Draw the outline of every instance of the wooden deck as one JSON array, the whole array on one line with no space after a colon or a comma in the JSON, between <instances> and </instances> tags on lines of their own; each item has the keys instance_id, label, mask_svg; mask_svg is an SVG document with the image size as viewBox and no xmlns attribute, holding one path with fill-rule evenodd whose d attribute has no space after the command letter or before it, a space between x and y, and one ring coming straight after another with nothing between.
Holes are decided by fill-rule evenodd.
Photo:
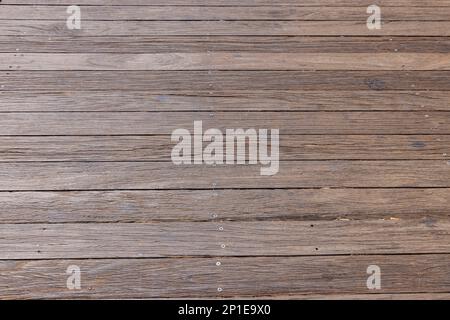
<instances>
[{"instance_id":1,"label":"wooden deck","mask_svg":"<svg viewBox=\"0 0 450 320\"><path fill-rule=\"evenodd\" d=\"M3 0L0 4L0 298L89 298L113 299L192 298L348 299L450 299L450 0L190 0L76 0L82 11L81 30L69 30L66 26L68 0ZM203 120L203 128L278 128L280 132L280 173L261 177L258 165L173 165L171 133L180 127L192 130L194 121ZM373 3L381 6L383 23L381 30L368 30L366 8ZM381 267L381 290L369 290L366 284L370 264ZM80 266L82 288L73 290L67 288L68 266Z\"/></svg>"}]
</instances>

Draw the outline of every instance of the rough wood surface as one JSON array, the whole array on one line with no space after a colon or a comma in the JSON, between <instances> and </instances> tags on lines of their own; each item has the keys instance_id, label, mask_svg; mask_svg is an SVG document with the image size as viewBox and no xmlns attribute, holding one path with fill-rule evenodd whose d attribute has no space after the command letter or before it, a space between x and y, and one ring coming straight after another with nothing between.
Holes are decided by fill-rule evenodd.
<instances>
[{"instance_id":1,"label":"rough wood surface","mask_svg":"<svg viewBox=\"0 0 450 320\"><path fill-rule=\"evenodd\" d=\"M51 136L41 137L5 136L0 138L0 162L29 161L40 161L44 162L67 161L171 161L171 151L175 144L171 141L169 136ZM280 161L317 160L430 160L450 160L450 135L354 135L285 135L280 138ZM194 150L194 154L200 154Z\"/></svg>"},{"instance_id":2,"label":"rough wood surface","mask_svg":"<svg viewBox=\"0 0 450 320\"><path fill-rule=\"evenodd\" d=\"M366 18L359 21L234 21L227 20L221 21L95 21L83 21L83 27L79 30L68 30L65 21L43 20L0 20L0 34L8 36L67 36L133 36L137 35L144 36L172 36L189 35L193 36L202 35L214 36L218 35L251 36L255 35L266 36L316 36L320 35L337 36L366 36L370 35L381 36L450 36L450 21L423 21L419 23L415 21L384 21L382 29L378 30L368 30L366 23Z\"/></svg>"},{"instance_id":3,"label":"rough wood surface","mask_svg":"<svg viewBox=\"0 0 450 320\"><path fill-rule=\"evenodd\" d=\"M188 6L129 6L126 1L127 6L87 6L82 9L82 19L86 21L91 20L115 21L128 20L166 20L170 21L179 20L272 20L276 21L295 20L329 20L340 21L351 20L356 21L360 20L365 21L368 16L364 7L309 7L287 6L228 7ZM13 19L18 20L66 20L68 16L65 6L25 6L3 5L0 14L0 19L9 20ZM450 20L450 7L443 7L438 10L431 7L425 6L423 7L386 7L383 11L383 19L387 21L394 20L406 21L410 20L417 21L441 21Z\"/></svg>"},{"instance_id":4,"label":"rough wood surface","mask_svg":"<svg viewBox=\"0 0 450 320\"><path fill-rule=\"evenodd\" d=\"M80 37L60 36L51 38L42 36L8 36L0 35L0 52L11 53L51 53L131 53L175 53L236 52L250 52L305 53L391 53L395 52L416 53L448 53L450 49L450 39L446 37L339 37L324 36L312 37L290 36L216 36L212 37L204 36L149 36L115 37L108 36L96 37Z\"/></svg>"},{"instance_id":5,"label":"rough wood surface","mask_svg":"<svg viewBox=\"0 0 450 320\"><path fill-rule=\"evenodd\" d=\"M407 256L371 256L337 257L259 257L238 258L226 257L216 258L152 259L31 261L0 261L0 290L2 299L25 298L76 298L141 298L198 298L206 296L213 298L241 297L246 299L259 296L271 299L278 297L289 299L342 299L346 297L353 299L386 299L433 298L448 299L448 293L444 293L449 286L448 273L450 272L448 263L449 255L411 255ZM367 266L377 263L384 272L383 289L375 293L366 288ZM67 290L66 285L67 276L65 272L70 265L77 265L81 268L82 289L74 291ZM414 292L429 292L426 294L414 294ZM269 273L271 281L266 281ZM220 266L216 265L217 261L221 262Z\"/></svg>"},{"instance_id":6,"label":"rough wood surface","mask_svg":"<svg viewBox=\"0 0 450 320\"><path fill-rule=\"evenodd\" d=\"M170 70L319 70L450 70L450 54L400 53L312 53L182 53L171 54L167 53L155 54L108 54L104 53L90 54L34 54L0 53L0 70L54 70L147 70L151 71Z\"/></svg>"},{"instance_id":7,"label":"rough wood surface","mask_svg":"<svg viewBox=\"0 0 450 320\"><path fill-rule=\"evenodd\" d=\"M0 259L42 259L75 258L177 257L184 256L260 256L370 254L450 253L449 219L437 220L423 219L421 220L404 220L324 221L306 222L288 221L248 222L183 222L140 224L107 223L85 224L0 224L0 229L3 239L0 245Z\"/></svg>"},{"instance_id":8,"label":"rough wood surface","mask_svg":"<svg viewBox=\"0 0 450 320\"><path fill-rule=\"evenodd\" d=\"M303 0L300 2L297 0L187 0L128 0L126 5L178 5L183 6L187 5L212 6L262 6L273 5L282 6L286 5L301 6L361 6L366 7L372 4L376 4L382 6L423 6L423 0ZM68 0L3 0L3 4L19 4L48 5L52 4L59 5L72 5L73 3ZM123 1L119 0L77 0L78 5L123 5ZM433 7L450 6L450 0L427 0L427 7Z\"/></svg>"},{"instance_id":9,"label":"rough wood surface","mask_svg":"<svg viewBox=\"0 0 450 320\"><path fill-rule=\"evenodd\" d=\"M376 112L306 112L266 112L262 113L220 112L175 112L171 113L151 112L71 112L69 113L4 113L0 118L0 135L151 135L171 135L174 130L181 128L187 129L194 135L194 121L203 121L203 130L214 128L220 129L225 134L227 129L280 129L280 135L295 134L380 134L450 134L450 112L410 112L406 113Z\"/></svg>"},{"instance_id":10,"label":"rough wood surface","mask_svg":"<svg viewBox=\"0 0 450 320\"><path fill-rule=\"evenodd\" d=\"M450 299L449 264L450 244L450 58L450 0L251 0L81 0L82 30L68 30L66 25L68 0L2 0L0 10L0 299L27 298L102 298L171 299L175 298L362 299ZM280 128L280 172L273 177L260 176L261 165L219 166L175 166L170 160L172 131L181 127L192 131L195 120L203 120L203 128ZM369 291L366 286L368 265L381 266L383 290ZM72 264L82 267L81 291L68 291L66 268ZM382 30L367 29L367 5L382 6Z\"/></svg>"},{"instance_id":11,"label":"rough wood surface","mask_svg":"<svg viewBox=\"0 0 450 320\"><path fill-rule=\"evenodd\" d=\"M450 210L449 189L324 189L298 189L269 190L265 189L247 190L191 190L111 191L34 192L0 192L0 200L3 208L0 212L0 223L76 223L99 222L136 222L215 221L296 220L300 221L335 220L394 219L424 219L430 221L448 219Z\"/></svg>"},{"instance_id":12,"label":"rough wood surface","mask_svg":"<svg viewBox=\"0 0 450 320\"><path fill-rule=\"evenodd\" d=\"M110 91L132 90L138 91L191 90L290 90L312 90L317 91L340 90L348 91L361 90L365 91L370 90L376 91L393 90L450 91L450 71L295 71L150 71L47 71L43 72L23 71L0 71L0 91L27 91L31 90L76 91L93 91L97 90Z\"/></svg>"},{"instance_id":13,"label":"rough wood surface","mask_svg":"<svg viewBox=\"0 0 450 320\"><path fill-rule=\"evenodd\" d=\"M164 111L330 111L450 111L450 92L446 91L287 91L280 90L260 91L216 91L124 91L67 91L62 92L46 91L0 91L0 112L55 112L80 111L87 112Z\"/></svg>"},{"instance_id":14,"label":"rough wood surface","mask_svg":"<svg viewBox=\"0 0 450 320\"><path fill-rule=\"evenodd\" d=\"M367 187L378 188L413 187L417 188L450 187L450 162L445 160L425 161L342 161L306 161L281 163L279 174L272 176L260 176L260 165L223 165L213 166L191 165L178 166L167 162L101 162L19 163L0 163L0 191L23 190L62 190L169 189L260 188L276 188Z\"/></svg>"}]
</instances>

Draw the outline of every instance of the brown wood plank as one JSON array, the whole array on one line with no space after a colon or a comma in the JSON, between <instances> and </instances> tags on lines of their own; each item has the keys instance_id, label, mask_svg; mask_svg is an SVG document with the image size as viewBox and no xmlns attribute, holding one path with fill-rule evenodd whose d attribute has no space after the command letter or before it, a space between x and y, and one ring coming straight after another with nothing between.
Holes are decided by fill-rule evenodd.
<instances>
[{"instance_id":1,"label":"brown wood plank","mask_svg":"<svg viewBox=\"0 0 450 320\"><path fill-rule=\"evenodd\" d=\"M395 113L387 112L269 112L260 113L250 112L245 113L237 112L174 112L170 113L152 112L72 112L68 113L4 113L0 118L0 135L131 135L171 135L174 130L182 128L189 130L193 135L194 121L203 121L203 129L217 128L225 133L227 129L279 129L281 135L296 134L350 134L446 134L450 134L450 113L446 112L399 112Z\"/></svg>"},{"instance_id":2,"label":"brown wood plank","mask_svg":"<svg viewBox=\"0 0 450 320\"><path fill-rule=\"evenodd\" d=\"M307 20L311 21L332 20L337 21L360 20L365 21L369 15L364 7L310 7L276 6L242 7L177 6L131 6L87 6L82 8L82 21L95 20L117 21L126 20L157 20L162 21L189 20L193 21L212 20L274 20L278 21L295 20ZM68 16L65 6L25 6L3 5L0 14L0 19L8 20L12 19L19 20L66 20ZM450 7L436 8L425 6L423 7L384 7L382 13L383 20L387 21L396 20L405 21L409 20L420 21L444 21L450 19Z\"/></svg>"},{"instance_id":3,"label":"brown wood plank","mask_svg":"<svg viewBox=\"0 0 450 320\"><path fill-rule=\"evenodd\" d=\"M214 166L192 165L177 166L171 163L163 162L108 162L24 163L0 163L0 191L47 190L64 190L171 189L252 188L309 188L332 187L367 188L412 187L433 188L450 186L450 162L442 160L428 161L317 161L281 162L279 174L272 176L261 176L261 166L257 165Z\"/></svg>"},{"instance_id":4,"label":"brown wood plank","mask_svg":"<svg viewBox=\"0 0 450 320\"><path fill-rule=\"evenodd\" d=\"M257 35L266 36L315 36L319 35L336 36L450 36L450 21L384 21L381 30L368 30L365 18L360 21L84 21L81 30L68 30L65 21L35 20L0 20L0 34L8 36L73 36L171 36L189 35L193 36L204 35L213 36L220 35L249 36Z\"/></svg>"},{"instance_id":5,"label":"brown wood plank","mask_svg":"<svg viewBox=\"0 0 450 320\"><path fill-rule=\"evenodd\" d=\"M198 298L207 296L211 298L224 298L265 296L271 299L285 298L315 299L319 298L332 299L347 297L363 299L381 298L386 299L430 297L448 299L450 294L442 293L449 290L450 286L448 278L449 267L448 262L450 255L413 255L405 256L309 257L262 257L236 258L228 257L220 258L220 266L215 265L218 259L207 258L163 259L83 260L33 261L0 261L0 290L2 299L27 298L73 298L77 299L88 298L159 298L163 297L178 298ZM367 267L373 264L379 265L382 271L382 290L375 292L366 289ZM81 270L81 290L71 291L66 288L67 276L65 272L70 265L78 265ZM218 292L219 286L224 291ZM424 291L429 294L417 293Z\"/></svg>"},{"instance_id":6,"label":"brown wood plank","mask_svg":"<svg viewBox=\"0 0 450 320\"><path fill-rule=\"evenodd\" d=\"M297 0L187 0L128 0L126 5L177 5L184 6L188 5L225 6L271 6L275 5L310 6L368 6L374 4L382 6L423 6L423 0L303 0L300 2ZM3 0L3 4L14 4L57 5L72 5L73 3L68 0ZM78 0L76 4L83 5L123 5L123 1L119 0ZM450 6L450 0L427 0L427 7L433 7Z\"/></svg>"},{"instance_id":7,"label":"brown wood plank","mask_svg":"<svg viewBox=\"0 0 450 320\"><path fill-rule=\"evenodd\" d=\"M285 295L275 296L241 297L237 296L231 297L227 297L227 299L234 300L240 300L244 299L255 300L323 300L329 301L354 300L381 300L404 301L409 300L419 301L426 300L424 301L433 300L450 300L450 293L408 293L386 294L377 294L372 292L367 294L303 294Z\"/></svg>"},{"instance_id":8,"label":"brown wood plank","mask_svg":"<svg viewBox=\"0 0 450 320\"><path fill-rule=\"evenodd\" d=\"M394 52L417 53L448 53L450 49L450 38L446 37L325 37L277 36L216 36L212 37L204 36L153 36L113 37L109 36L99 37L55 37L51 38L40 36L6 36L0 35L0 52L11 53L40 53L99 53L103 52L116 53L173 53L218 52L222 51L229 52L260 52L265 53L269 52L284 53L390 53Z\"/></svg>"},{"instance_id":9,"label":"brown wood plank","mask_svg":"<svg viewBox=\"0 0 450 320\"><path fill-rule=\"evenodd\" d=\"M260 91L216 91L161 91L157 92L129 91L108 92L96 91L66 91L62 92L46 91L0 91L0 112L68 112L79 111L83 112L146 111L204 111L208 112L231 111L431 111L450 111L450 92L446 91L284 91L280 90Z\"/></svg>"},{"instance_id":10,"label":"brown wood plank","mask_svg":"<svg viewBox=\"0 0 450 320\"><path fill-rule=\"evenodd\" d=\"M423 219L432 224L434 220L448 219L450 210L449 189L329 189L298 190L294 189L286 190L174 190L152 191L101 191L57 192L12 192L0 193L0 202L2 206L0 213L0 223L40 223L135 222L212 221L294 220L303 221L334 220L395 219Z\"/></svg>"},{"instance_id":11,"label":"brown wood plank","mask_svg":"<svg viewBox=\"0 0 450 320\"><path fill-rule=\"evenodd\" d=\"M50 71L44 72L22 71L0 71L0 91L26 91L30 90L75 91L94 91L101 90L114 91L118 90L149 91L158 92L166 90L254 90L312 90L316 91L339 90L351 91L356 90L372 90L376 91L389 90L450 91L450 71L423 71L419 72L403 71L151 71Z\"/></svg>"},{"instance_id":12,"label":"brown wood plank","mask_svg":"<svg viewBox=\"0 0 450 320\"><path fill-rule=\"evenodd\" d=\"M62 70L145 70L153 71L166 70L172 71L177 70L450 70L450 54L398 53L320 53L228 53L223 52L219 53L182 53L142 54L109 54L105 53L87 54L56 54L0 53L0 70L33 70L42 71L51 70L55 71Z\"/></svg>"},{"instance_id":13,"label":"brown wood plank","mask_svg":"<svg viewBox=\"0 0 450 320\"><path fill-rule=\"evenodd\" d=\"M441 220L406 220L322 221L309 222L287 221L249 222L180 222L140 224L108 223L84 224L0 224L2 239L0 246L0 259L60 259L83 258L132 258L198 256L259 256L326 255L389 254L449 253L450 248L449 219Z\"/></svg>"},{"instance_id":14,"label":"brown wood plank","mask_svg":"<svg viewBox=\"0 0 450 320\"><path fill-rule=\"evenodd\" d=\"M171 151L174 145L169 136L83 136L7 137L0 137L0 162L29 161L171 161ZM423 160L441 160L450 159L450 135L409 135L405 136L399 135L356 135L352 136L346 135L286 135L281 138L279 151L281 161L308 160L390 160L394 159Z\"/></svg>"}]
</instances>

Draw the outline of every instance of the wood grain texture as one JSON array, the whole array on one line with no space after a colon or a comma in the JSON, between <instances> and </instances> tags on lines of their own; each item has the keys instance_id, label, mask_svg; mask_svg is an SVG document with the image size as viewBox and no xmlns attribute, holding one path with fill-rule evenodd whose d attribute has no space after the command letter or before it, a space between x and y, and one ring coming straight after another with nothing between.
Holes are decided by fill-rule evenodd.
<instances>
[{"instance_id":1,"label":"wood grain texture","mask_svg":"<svg viewBox=\"0 0 450 320\"><path fill-rule=\"evenodd\" d=\"M174 145L169 136L83 136L9 137L0 137L0 162L29 161L165 161L171 162L171 151ZM281 138L279 151L281 161L316 160L416 160L450 160L450 135L404 135L354 135L286 135Z\"/></svg>"},{"instance_id":2,"label":"wood grain texture","mask_svg":"<svg viewBox=\"0 0 450 320\"><path fill-rule=\"evenodd\" d=\"M124 91L131 90L135 91L194 90L212 91L217 90L310 90L317 91L340 90L348 91L371 90L375 91L390 90L450 91L450 71L422 71L418 72L404 71L150 71L48 71L44 72L22 71L0 71L0 91L27 91L31 90L68 91Z\"/></svg>"},{"instance_id":3,"label":"wood grain texture","mask_svg":"<svg viewBox=\"0 0 450 320\"><path fill-rule=\"evenodd\" d=\"M259 52L266 53L270 52L283 53L392 53L396 52L415 53L448 53L450 49L450 39L446 37L342 37L321 36L317 37L311 36L306 37L298 36L217 36L212 37L206 36L144 36L122 37L105 36L99 37L82 37L60 36L56 37L34 36L8 36L0 35L0 52L11 53L104 53L176 53L235 52Z\"/></svg>"},{"instance_id":4,"label":"wood grain texture","mask_svg":"<svg viewBox=\"0 0 450 320\"><path fill-rule=\"evenodd\" d=\"M0 70L31 70L42 71L51 70L55 71L62 70L133 70L138 71L147 70L152 71L167 70L171 71L176 70L446 70L450 70L450 54L386 53L308 53L225 53L220 53L132 54L108 54L104 53L90 54L36 54L18 53L0 54Z\"/></svg>"},{"instance_id":5,"label":"wood grain texture","mask_svg":"<svg viewBox=\"0 0 450 320\"><path fill-rule=\"evenodd\" d=\"M46 91L0 91L0 112L103 112L170 111L204 111L208 112L231 111L423 111L450 111L450 92L446 91L290 91L276 90L262 91L258 90L216 91L161 91L157 92L133 91L66 91L62 92Z\"/></svg>"},{"instance_id":6,"label":"wood grain texture","mask_svg":"<svg viewBox=\"0 0 450 320\"><path fill-rule=\"evenodd\" d=\"M314 301L318 300L333 301L342 301L346 300L367 301L379 300L386 301L428 301L435 300L439 301L450 300L450 294L445 292L441 293L406 293L384 294L377 294L372 292L367 294L306 294L284 295L275 296L241 297L237 296L231 297L227 297L227 299L232 300L248 299L249 300L301 300Z\"/></svg>"},{"instance_id":7,"label":"wood grain texture","mask_svg":"<svg viewBox=\"0 0 450 320\"><path fill-rule=\"evenodd\" d=\"M2 299L26 298L30 299L73 298L77 299L88 298L159 298L163 297L176 298L197 298L207 296L211 299L240 297L245 299L261 296L271 299L278 297L308 299L333 299L347 297L363 299L384 299L436 297L448 300L448 294L442 292L449 290L450 284L447 276L449 271L448 255L413 255L404 257L368 256L344 257L315 257L239 258L225 257L218 259L209 258L114 260L0 261L0 290ZM366 267L375 263L381 267L383 274L382 290L375 294L366 288ZM78 265L82 273L81 290L71 291L66 288L67 276L65 272L70 265ZM222 263L219 267L215 265L218 260ZM416 294L425 291L429 294ZM403 295L394 293L403 291ZM222 292L216 291L220 287Z\"/></svg>"},{"instance_id":8,"label":"wood grain texture","mask_svg":"<svg viewBox=\"0 0 450 320\"><path fill-rule=\"evenodd\" d=\"M133 189L200 189L245 188L256 189L262 186L266 188L318 188L322 187L375 188L415 187L432 188L450 186L450 162L442 160L428 161L339 161L308 161L280 163L280 172L273 176L260 176L260 165L223 165L213 166L191 165L177 166L171 163L162 162L95 162L37 163L0 163L0 191L48 190L98 190Z\"/></svg>"},{"instance_id":9,"label":"wood grain texture","mask_svg":"<svg viewBox=\"0 0 450 320\"><path fill-rule=\"evenodd\" d=\"M128 0L82 0L82 30L68 30L66 24L68 0L2 0L0 10L0 299L49 298L156 299L174 298L361 299L450 299L449 263L450 251L450 108L450 0L304 0ZM203 120L203 128L272 128L281 130L280 171L276 176L261 176L261 165L175 166L170 160L172 130L183 128L193 131L193 121ZM366 289L367 267L374 264L382 268L382 290L374 292ZM367 5L381 5L383 23L381 31L366 28ZM80 265L82 272L81 291L66 290L68 265Z\"/></svg>"},{"instance_id":10,"label":"wood grain texture","mask_svg":"<svg viewBox=\"0 0 450 320\"><path fill-rule=\"evenodd\" d=\"M450 247L449 220L425 220L329 221L306 222L290 221L248 222L214 222L182 222L139 224L110 224L1 224L0 229L3 239L0 245L0 259L53 259L76 258L127 258L198 256L270 256L303 255L332 255L424 253L449 253Z\"/></svg>"},{"instance_id":11,"label":"wood grain texture","mask_svg":"<svg viewBox=\"0 0 450 320\"><path fill-rule=\"evenodd\" d=\"M174 112L170 113L152 112L71 112L69 113L4 113L0 119L0 135L139 135L171 135L174 130L184 128L194 134L194 121L203 121L203 130L214 128L220 129L225 134L227 129L279 129L281 135L296 134L346 134L350 135L355 134L450 134L450 112L411 112L407 113L373 112L268 112L261 113L219 112Z\"/></svg>"},{"instance_id":12,"label":"wood grain texture","mask_svg":"<svg viewBox=\"0 0 450 320\"><path fill-rule=\"evenodd\" d=\"M272 20L276 21L297 20L324 21L328 20L341 21L351 20L356 21L365 21L368 16L364 7L313 7L281 6L231 7L187 6L130 6L87 6L82 8L82 21L97 20L113 21L130 20L155 20L164 21L187 20L191 21L216 20ZM7 20L66 20L68 16L65 6L25 6L3 5L0 14L0 19ZM450 19L450 7L443 7L438 9L431 7L425 6L423 7L385 7L383 11L383 20L388 21L395 20L406 21L410 20L419 21L444 21Z\"/></svg>"},{"instance_id":13,"label":"wood grain texture","mask_svg":"<svg viewBox=\"0 0 450 320\"><path fill-rule=\"evenodd\" d=\"M3 209L0 213L0 223L60 223L117 222L136 223L190 221L261 221L266 220L307 221L385 219L423 219L430 222L448 219L450 210L449 189L324 189L300 190L293 189L273 190L262 189L250 190L183 190L139 191L89 191L67 192L12 192L0 193L0 200Z\"/></svg>"},{"instance_id":14,"label":"wood grain texture","mask_svg":"<svg viewBox=\"0 0 450 320\"><path fill-rule=\"evenodd\" d=\"M8 36L74 36L78 37L84 36L172 36L189 35L193 36L202 35L214 36L218 35L251 36L257 35L264 36L316 36L320 35L337 36L450 36L450 21L384 21L381 30L368 30L365 18L360 21L231 21L227 20L221 21L84 21L81 30L71 30L67 28L65 21L36 20L0 20L0 34Z\"/></svg>"},{"instance_id":15,"label":"wood grain texture","mask_svg":"<svg viewBox=\"0 0 450 320\"><path fill-rule=\"evenodd\" d=\"M184 6L188 5L211 6L270 6L274 5L281 6L287 5L298 6L368 6L372 4L376 4L382 6L423 6L423 1L419 0L303 0L300 2L296 0L211 0L137 0L129 0L126 5L175 5ZM3 0L3 4L14 4L53 5L73 5L69 0ZM78 0L78 5L123 5L123 1L117 0ZM426 2L428 7L433 7L450 6L450 0L430 0Z\"/></svg>"}]
</instances>

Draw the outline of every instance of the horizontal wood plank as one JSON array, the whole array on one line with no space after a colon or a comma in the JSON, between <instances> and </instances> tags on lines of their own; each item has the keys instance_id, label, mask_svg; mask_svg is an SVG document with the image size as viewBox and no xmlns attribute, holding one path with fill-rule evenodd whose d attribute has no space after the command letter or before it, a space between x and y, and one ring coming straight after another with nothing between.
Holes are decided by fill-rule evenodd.
<instances>
[{"instance_id":1,"label":"horizontal wood plank","mask_svg":"<svg viewBox=\"0 0 450 320\"><path fill-rule=\"evenodd\" d=\"M446 37L333 37L322 36L318 37L310 36L306 37L296 36L216 36L212 37L204 36L149 36L115 37L110 36L98 37L68 37L61 36L55 37L33 36L6 36L0 35L0 52L11 53L46 53L122 53L126 54L133 53L191 53L220 52L257 52L266 53L270 52L283 53L391 53L395 52L416 53L448 53L450 49L450 38Z\"/></svg>"},{"instance_id":2,"label":"horizontal wood plank","mask_svg":"<svg viewBox=\"0 0 450 320\"><path fill-rule=\"evenodd\" d=\"M313 221L332 220L422 219L432 224L434 220L448 219L450 210L449 189L325 189L299 190L295 189L273 190L262 189L252 190L179 190L147 191L89 191L67 192L12 192L0 193L2 208L0 212L0 223L53 223L122 222L131 223L191 221L228 221L283 220Z\"/></svg>"},{"instance_id":3,"label":"horizontal wood plank","mask_svg":"<svg viewBox=\"0 0 450 320\"><path fill-rule=\"evenodd\" d=\"M316 36L320 35L333 36L444 36L450 36L450 21L383 21L381 30L368 30L365 18L360 21L223 21L83 21L81 29L77 30L68 29L65 21L35 20L0 20L0 34L8 36L77 36L177 36L184 35L197 36L201 35L216 36L224 35L245 36Z\"/></svg>"},{"instance_id":4,"label":"horizontal wood plank","mask_svg":"<svg viewBox=\"0 0 450 320\"><path fill-rule=\"evenodd\" d=\"M62 70L145 70L153 71L166 70L170 71L177 70L450 70L450 54L398 53L305 53L301 54L295 53L225 53L220 53L132 54L67 54L35 54L0 53L0 70L33 70L42 71L51 70L55 71Z\"/></svg>"},{"instance_id":5,"label":"horizontal wood plank","mask_svg":"<svg viewBox=\"0 0 450 320\"><path fill-rule=\"evenodd\" d=\"M66 91L62 92L48 91L0 91L0 112L114 112L159 111L163 112L172 111L204 111L208 112L231 111L423 111L450 111L450 92L446 91L301 91L291 91L275 90L263 91L253 90L221 91L161 91L157 92L131 91Z\"/></svg>"},{"instance_id":6,"label":"horizontal wood plank","mask_svg":"<svg viewBox=\"0 0 450 320\"><path fill-rule=\"evenodd\" d=\"M165 161L171 161L171 151L174 145L169 136L85 136L7 137L0 137L0 162L29 161ZM286 135L281 138L279 151L281 161L316 160L401 160L441 160L450 159L450 135L445 135L404 135L356 135L352 136L344 135Z\"/></svg>"},{"instance_id":7,"label":"horizontal wood plank","mask_svg":"<svg viewBox=\"0 0 450 320\"><path fill-rule=\"evenodd\" d=\"M334 301L353 300L360 301L358 300L370 301L374 300L391 301L408 301L412 300L416 301L445 300L450 300L450 293L410 293L388 294L377 294L372 292L367 294L303 294L285 295L275 296L241 297L237 296L228 298L231 300L240 300L244 299L255 300L313 300L311 301L319 300Z\"/></svg>"},{"instance_id":8,"label":"horizontal wood plank","mask_svg":"<svg viewBox=\"0 0 450 320\"><path fill-rule=\"evenodd\" d=\"M450 71L422 71L418 72L404 71L150 71L48 71L44 72L26 71L0 71L0 91L27 91L31 90L76 91L115 91L119 90L148 91L158 92L166 90L202 90L206 91L223 90L302 90L325 91L329 90L362 91L372 90L376 91L389 90L450 91Z\"/></svg>"},{"instance_id":9,"label":"horizontal wood plank","mask_svg":"<svg viewBox=\"0 0 450 320\"><path fill-rule=\"evenodd\" d=\"M214 128L221 130L225 134L227 129L279 129L281 135L296 134L328 134L418 134L450 134L450 112L412 112L408 113L372 112L276 112L255 113L225 112L175 112L169 113L149 112L71 112L69 113L3 113L0 119L0 135L10 136L15 135L150 135L171 135L176 129L188 129L193 135L194 121L203 121L203 130Z\"/></svg>"},{"instance_id":10,"label":"horizontal wood plank","mask_svg":"<svg viewBox=\"0 0 450 320\"><path fill-rule=\"evenodd\" d=\"M244 222L223 222L219 223L201 222L192 223L184 222L141 224L7 224L0 224L2 239L0 246L0 259L43 259L86 258L128 258L198 256L256 256L370 254L427 253L450 253L450 222L446 219L433 221L423 220L331 221L303 222L294 221Z\"/></svg>"},{"instance_id":11,"label":"horizontal wood plank","mask_svg":"<svg viewBox=\"0 0 450 320\"><path fill-rule=\"evenodd\" d=\"M216 166L188 165L179 166L166 162L72 162L60 163L0 163L0 191L48 190L105 190L128 189L201 189L240 188L258 189L262 187L267 188L313 188L328 187L371 188L420 187L425 188L450 187L450 162L444 160L426 161L337 161L317 161L281 162L279 173L273 176L261 176L261 165L220 165Z\"/></svg>"},{"instance_id":12,"label":"horizontal wood plank","mask_svg":"<svg viewBox=\"0 0 450 320\"><path fill-rule=\"evenodd\" d=\"M329 299L356 296L361 299L385 298L384 299L431 297L448 298L448 294L442 293L449 290L450 284L447 276L449 271L448 255L411 255L405 256L310 257L262 257L236 258L228 257L220 258L220 266L216 265L217 259L208 258L170 259L78 260L40 261L0 261L0 290L2 299L31 298L73 298L77 299L88 298L159 298L164 297L177 298L197 298L206 296L210 298L223 298L265 296L271 299L284 298L317 299L319 294L322 298ZM366 288L367 267L374 264L379 265L382 271L382 289L375 294ZM81 271L81 290L70 291L66 288L67 276L65 272L69 266L78 265ZM414 294L425 291L429 294Z\"/></svg>"},{"instance_id":13,"label":"horizontal wood plank","mask_svg":"<svg viewBox=\"0 0 450 320\"><path fill-rule=\"evenodd\" d=\"M314 21L333 20L337 21L360 20L365 21L369 15L364 7L313 7L281 6L233 7L185 6L128 6L87 6L82 8L82 21L97 20L113 21L130 20L154 20L165 21L188 20L192 21L215 20L274 20L278 21L295 20L305 20ZM0 19L8 20L12 19L19 20L66 20L68 16L65 6L25 6L3 5L0 14ZM385 7L382 12L384 21L398 20L403 21L411 20L418 21L444 21L450 19L450 7L435 8L426 6L422 7Z\"/></svg>"},{"instance_id":14,"label":"horizontal wood plank","mask_svg":"<svg viewBox=\"0 0 450 320\"><path fill-rule=\"evenodd\" d=\"M275 5L279 6L283 5L304 6L368 6L372 4L376 4L384 6L423 6L423 1L419 0L303 0L300 2L296 0L211 0L152 0L129 0L126 5L177 5L184 6L188 5L225 6L271 6ZM3 4L18 4L49 5L53 4L58 5L72 5L73 3L68 0L3 0ZM82 5L123 5L123 1L119 0L78 0L77 4ZM428 7L437 6L435 7L446 6L450 6L450 0L430 0L426 2Z\"/></svg>"}]
</instances>

